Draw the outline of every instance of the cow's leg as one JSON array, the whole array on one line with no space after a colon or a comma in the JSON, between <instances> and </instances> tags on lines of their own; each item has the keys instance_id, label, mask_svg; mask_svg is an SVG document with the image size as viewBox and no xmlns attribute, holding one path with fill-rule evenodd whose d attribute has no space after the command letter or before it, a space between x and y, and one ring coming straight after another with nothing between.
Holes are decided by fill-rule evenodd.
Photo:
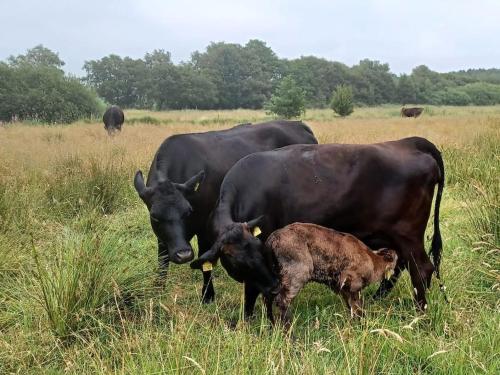
<instances>
[{"instance_id":1,"label":"cow's leg","mask_svg":"<svg viewBox=\"0 0 500 375\"><path fill-rule=\"evenodd\" d=\"M405 268L405 262L400 258L399 258L393 274L389 279L384 279L382 280L378 289L375 293L373 297L376 299L380 299L388 295L394 287L398 280L402 272Z\"/></svg>"},{"instance_id":2,"label":"cow's leg","mask_svg":"<svg viewBox=\"0 0 500 375\"><path fill-rule=\"evenodd\" d=\"M414 291L414 295L417 308L423 311L427 309L426 290L430 287L432 275L434 271L434 267L429 258L425 250L423 242L417 241L419 242L405 242L401 247L402 251L401 254L407 263Z\"/></svg>"},{"instance_id":3,"label":"cow's leg","mask_svg":"<svg viewBox=\"0 0 500 375\"><path fill-rule=\"evenodd\" d=\"M168 248L158 238L158 270L157 285L160 287L164 287L166 280L169 263Z\"/></svg>"},{"instance_id":4,"label":"cow's leg","mask_svg":"<svg viewBox=\"0 0 500 375\"><path fill-rule=\"evenodd\" d=\"M214 301L215 297L215 293L213 285L212 277L212 271L202 271L203 275L202 299L202 303L209 303ZM198 250L199 256L206 252L210 247L210 245L203 235L197 235L198 241Z\"/></svg>"},{"instance_id":5,"label":"cow's leg","mask_svg":"<svg viewBox=\"0 0 500 375\"><path fill-rule=\"evenodd\" d=\"M255 306L256 300L259 294L259 290L253 285L249 283L245 282L244 287L245 300L244 301L244 315L245 319L249 318L253 315Z\"/></svg>"}]
</instances>

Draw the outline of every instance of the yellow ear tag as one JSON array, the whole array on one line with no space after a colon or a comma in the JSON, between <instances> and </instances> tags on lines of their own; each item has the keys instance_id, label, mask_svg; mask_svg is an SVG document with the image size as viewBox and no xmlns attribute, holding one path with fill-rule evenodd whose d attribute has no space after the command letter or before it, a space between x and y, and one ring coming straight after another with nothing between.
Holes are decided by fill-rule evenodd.
<instances>
[{"instance_id":1,"label":"yellow ear tag","mask_svg":"<svg viewBox=\"0 0 500 375\"><path fill-rule=\"evenodd\" d=\"M200 184L201 183L197 182L194 188L194 191L197 191L200 185Z\"/></svg>"},{"instance_id":2,"label":"yellow ear tag","mask_svg":"<svg viewBox=\"0 0 500 375\"><path fill-rule=\"evenodd\" d=\"M212 263L211 263L207 261L202 264L202 270L205 272L210 271L214 268L213 267Z\"/></svg>"},{"instance_id":3,"label":"yellow ear tag","mask_svg":"<svg viewBox=\"0 0 500 375\"><path fill-rule=\"evenodd\" d=\"M258 235L262 233L260 228L257 225L253 230L253 236L257 237Z\"/></svg>"}]
</instances>

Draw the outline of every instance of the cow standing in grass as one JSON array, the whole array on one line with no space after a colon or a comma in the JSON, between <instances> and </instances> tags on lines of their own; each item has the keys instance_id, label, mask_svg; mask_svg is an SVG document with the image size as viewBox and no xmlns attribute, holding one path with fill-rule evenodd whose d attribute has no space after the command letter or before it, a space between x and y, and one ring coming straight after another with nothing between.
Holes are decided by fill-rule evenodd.
<instances>
[{"instance_id":1,"label":"cow standing in grass","mask_svg":"<svg viewBox=\"0 0 500 375\"><path fill-rule=\"evenodd\" d=\"M241 158L251 153L273 149L293 144L318 144L310 128L300 121L272 121L254 125L248 124L240 125L227 130L190 134L180 134L169 137L162 144L153 159L146 184L141 171L137 171L134 180L135 189L148 208L152 228L158 239L158 254L161 278L165 275L169 261L179 264L191 261L195 255L189 242L192 236L197 235L199 254L203 254L213 244L206 231L208 218L216 203L223 178L229 169ZM211 270L203 271L204 281L202 296L204 302L212 301L215 295L211 279Z\"/></svg>"},{"instance_id":2,"label":"cow standing in grass","mask_svg":"<svg viewBox=\"0 0 500 375\"><path fill-rule=\"evenodd\" d=\"M403 107L401 110L401 117L411 117L415 118L419 117L422 113L424 109L425 108L420 107L416 107L408 108Z\"/></svg>"},{"instance_id":3,"label":"cow standing in grass","mask_svg":"<svg viewBox=\"0 0 500 375\"><path fill-rule=\"evenodd\" d=\"M122 110L117 106L110 106L105 112L103 116L104 127L108 134L112 135L116 132L120 132L124 121L124 114Z\"/></svg>"},{"instance_id":4,"label":"cow standing in grass","mask_svg":"<svg viewBox=\"0 0 500 375\"><path fill-rule=\"evenodd\" d=\"M245 249L248 254L246 276L239 273L240 278L246 277L245 286L245 314L252 315L257 295L263 290L257 281L272 278L269 255L262 250L262 244L272 232L294 222L312 223L352 234L374 249L386 247L397 250L398 261L395 273L391 279L381 284L377 295L384 295L391 289L403 269L409 269L417 304L420 309L426 309L426 290L430 285L432 275L435 270L438 278L442 244L439 226L439 209L444 183L444 168L441 154L433 144L424 138L414 137L395 141L365 145L328 144L324 145L294 145L271 151L255 153L240 160L227 174L221 186L219 200L213 214L211 223L214 241L212 248L193 263L192 268L198 268L205 262L215 262L226 248L234 252ZM434 232L431 249L434 260L432 264L424 248L424 235L431 209L435 185L438 185L434 214ZM258 226L258 232L252 232Z\"/></svg>"}]
</instances>

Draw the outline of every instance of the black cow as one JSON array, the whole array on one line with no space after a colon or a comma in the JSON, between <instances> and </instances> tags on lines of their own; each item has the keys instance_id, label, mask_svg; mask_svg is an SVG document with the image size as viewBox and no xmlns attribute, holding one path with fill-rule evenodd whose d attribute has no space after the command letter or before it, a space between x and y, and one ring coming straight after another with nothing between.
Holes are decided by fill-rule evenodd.
<instances>
[{"instance_id":1,"label":"black cow","mask_svg":"<svg viewBox=\"0 0 500 375\"><path fill-rule=\"evenodd\" d=\"M190 265L196 269L206 262L215 262L220 256L222 264L233 278L245 284L245 313L251 315L258 294L276 292L276 275L272 268L273 258L261 245L273 231L294 222L314 223L355 235L371 248L389 247L398 251L398 265L394 276L380 287L378 293L383 296L392 288L402 269L409 268L419 308L426 309L425 293L435 269L438 279L441 248L441 237L439 227L439 207L444 184L444 167L440 153L432 143L422 138L414 137L396 141L367 145L295 145L272 151L252 154L239 161L227 174L221 186L220 198L212 217L213 237L217 239L211 249ZM435 184L438 184L434 218L434 233L431 250L434 260L434 267L424 249L424 235L431 208Z\"/></svg>"},{"instance_id":2,"label":"black cow","mask_svg":"<svg viewBox=\"0 0 500 375\"><path fill-rule=\"evenodd\" d=\"M420 116L424 109L425 108L420 107L416 107L408 108L403 107L401 110L401 116L404 117L412 117L416 118Z\"/></svg>"},{"instance_id":3,"label":"black cow","mask_svg":"<svg viewBox=\"0 0 500 375\"><path fill-rule=\"evenodd\" d=\"M211 244L206 234L207 220L217 200L221 183L227 171L241 158L254 152L269 150L292 144L318 144L310 128L300 121L273 121L256 125L246 124L239 125L227 130L202 133L174 135L166 139L159 148L152 162L146 185L141 170L136 173L134 183L136 190L149 209L152 228L158 239L158 252L161 275L165 275L169 260L180 265L193 259L194 253L188 241L196 234L200 254L209 249ZM211 271L204 271L203 301L208 302L214 298L214 290L210 279Z\"/></svg>"},{"instance_id":4,"label":"black cow","mask_svg":"<svg viewBox=\"0 0 500 375\"><path fill-rule=\"evenodd\" d=\"M110 106L105 112L103 116L103 121L105 125L104 127L110 136L117 131L121 131L122 124L124 123L124 114L122 110L117 106Z\"/></svg>"}]
</instances>

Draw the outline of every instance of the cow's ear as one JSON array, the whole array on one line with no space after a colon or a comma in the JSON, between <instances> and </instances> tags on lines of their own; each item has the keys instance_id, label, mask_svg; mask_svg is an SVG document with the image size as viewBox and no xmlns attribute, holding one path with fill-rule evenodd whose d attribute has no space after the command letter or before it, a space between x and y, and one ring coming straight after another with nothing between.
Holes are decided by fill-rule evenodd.
<instances>
[{"instance_id":1,"label":"cow's ear","mask_svg":"<svg viewBox=\"0 0 500 375\"><path fill-rule=\"evenodd\" d=\"M177 189L178 189L185 194L191 194L197 192L205 178L205 172L203 169L184 183L182 184L174 184Z\"/></svg>"},{"instance_id":2,"label":"cow's ear","mask_svg":"<svg viewBox=\"0 0 500 375\"><path fill-rule=\"evenodd\" d=\"M263 225L262 224L264 217L264 215L262 215L250 221L249 221L246 223L249 230L252 234L253 236L257 237L262 231L259 225Z\"/></svg>"},{"instance_id":3,"label":"cow's ear","mask_svg":"<svg viewBox=\"0 0 500 375\"><path fill-rule=\"evenodd\" d=\"M149 197L151 192L150 188L146 187L145 185L143 176L142 171L138 170L135 175L134 180L134 186L138 194L143 201L146 201Z\"/></svg>"}]
</instances>

